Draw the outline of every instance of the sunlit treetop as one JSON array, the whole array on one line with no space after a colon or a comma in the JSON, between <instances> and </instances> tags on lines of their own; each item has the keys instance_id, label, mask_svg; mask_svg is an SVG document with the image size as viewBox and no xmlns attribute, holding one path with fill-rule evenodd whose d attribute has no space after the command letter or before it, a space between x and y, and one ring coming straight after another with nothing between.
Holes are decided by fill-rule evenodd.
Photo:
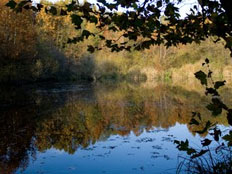
<instances>
[{"instance_id":1,"label":"sunlit treetop","mask_svg":"<svg viewBox=\"0 0 232 174\"><path fill-rule=\"evenodd\" d=\"M76 27L76 29L81 29L81 25L84 20L95 24L99 31L107 31L120 33L124 39L119 39L105 38L102 32L94 33L87 30L82 30L82 35L69 40L69 42L74 43L82 41L90 36L95 36L105 41L105 45L113 51L129 50L139 50L146 49L153 45L158 45L163 44L167 46L175 46L179 44L185 44L195 42L199 43L212 35L216 42L222 39L226 42L225 47L230 49L232 53L232 9L231 11L232 2L228 0L198 0L198 4L194 5L190 10L190 13L183 18L180 14L180 3L184 3L187 1L181 0L113 0L115 1L97 0L94 4L86 1L82 2L75 0L66 1L62 4L54 4L43 1L39 3L32 3L32 0L10 0L6 5L20 13L23 9L30 9L37 12L44 8L46 9L46 12L55 15L70 15L73 23ZM101 49L101 48L90 46L88 48L90 52L94 52L97 49ZM119 13L119 8L123 9Z\"/></svg>"}]
</instances>

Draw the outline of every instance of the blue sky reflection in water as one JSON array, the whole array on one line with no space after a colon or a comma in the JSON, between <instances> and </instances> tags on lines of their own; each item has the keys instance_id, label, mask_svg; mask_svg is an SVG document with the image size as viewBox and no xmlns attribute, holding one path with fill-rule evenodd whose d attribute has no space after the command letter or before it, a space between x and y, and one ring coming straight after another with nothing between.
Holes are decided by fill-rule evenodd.
<instances>
[{"instance_id":1,"label":"blue sky reflection in water","mask_svg":"<svg viewBox=\"0 0 232 174\"><path fill-rule=\"evenodd\" d=\"M189 139L190 143L196 145L200 143L200 136L194 135L195 127L189 125L192 111L200 111L202 115L206 115L205 120L211 119L212 122L217 122L222 125L227 122L225 117L206 117L208 112L205 108L205 104L209 101L205 95L197 92L193 88L173 86L166 84L154 84L153 86L144 84L136 84L120 83L111 85L93 84L57 84L34 87L23 87L23 89L1 89L4 95L1 96L1 105L0 136L3 141L0 144L0 171L5 170L7 174L13 172L27 174L40 173L47 174L68 174L72 173L89 174L107 173L112 174L145 173L149 174L154 173L175 173L178 161L178 155L184 155L184 153L178 151L172 140L182 140ZM226 90L221 94L227 103L231 103L230 91Z\"/></svg>"},{"instance_id":2,"label":"blue sky reflection in water","mask_svg":"<svg viewBox=\"0 0 232 174\"><path fill-rule=\"evenodd\" d=\"M64 151L60 151L52 148L44 152L38 152L36 159L31 161L28 168L22 173L29 174L33 173L70 174L74 174L78 173L83 174L100 174L104 173L109 174L124 174L135 173L133 174L142 173L146 174L157 173L175 173L177 165L178 155L184 154L178 151L173 143L173 139L177 139L181 140L190 139L192 143L199 143L199 136L194 137L188 130L187 126L182 124L178 124L168 129L158 128L154 128L154 130L146 131L144 130L141 135L137 136L132 133L127 136L123 136L115 135L111 136L105 140L100 141L95 144L90 146L85 149L81 148L76 151L74 155L70 155Z\"/></svg>"}]
</instances>

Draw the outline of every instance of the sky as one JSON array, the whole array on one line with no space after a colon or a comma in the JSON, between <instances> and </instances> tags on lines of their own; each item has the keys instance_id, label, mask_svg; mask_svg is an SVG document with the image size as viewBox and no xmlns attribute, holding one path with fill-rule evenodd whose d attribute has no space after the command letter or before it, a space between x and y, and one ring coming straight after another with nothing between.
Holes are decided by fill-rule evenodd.
<instances>
[{"instance_id":1,"label":"sky","mask_svg":"<svg viewBox=\"0 0 232 174\"><path fill-rule=\"evenodd\" d=\"M191 12L190 11L190 8L197 4L198 0L184 0L183 3L182 3L179 5L178 6L180 9L180 13L182 17L185 17L187 13ZM91 3L96 3L96 0L86 0ZM48 1L55 2L60 0L50 0ZM38 3L40 0L34 0L34 2ZM80 0L80 2L82 1L84 0ZM113 0L109 0L111 1Z\"/></svg>"}]
</instances>

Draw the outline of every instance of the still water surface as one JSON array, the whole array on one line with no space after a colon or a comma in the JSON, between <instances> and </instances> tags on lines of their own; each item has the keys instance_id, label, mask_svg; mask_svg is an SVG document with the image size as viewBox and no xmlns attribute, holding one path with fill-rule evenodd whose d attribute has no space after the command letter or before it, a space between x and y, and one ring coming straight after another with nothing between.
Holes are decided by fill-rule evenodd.
<instances>
[{"instance_id":1,"label":"still water surface","mask_svg":"<svg viewBox=\"0 0 232 174\"><path fill-rule=\"evenodd\" d=\"M227 121L223 116L212 118L204 106L210 101L201 91L164 84L142 85L125 83L104 85L100 84L86 84L60 84L32 86L20 88L1 88L0 113L1 117L0 124L0 173L7 174L15 173L18 174L91 174L130 174L175 173L178 165L179 156L184 156L184 153L179 152L173 142L175 139L180 140L189 139L192 144L198 146L200 142L200 137L194 133L199 127L190 126L191 112L196 111L201 112L204 116L203 120L209 120L225 126ZM223 99L227 103L231 103L231 89L225 89L221 91Z\"/></svg>"}]
</instances>

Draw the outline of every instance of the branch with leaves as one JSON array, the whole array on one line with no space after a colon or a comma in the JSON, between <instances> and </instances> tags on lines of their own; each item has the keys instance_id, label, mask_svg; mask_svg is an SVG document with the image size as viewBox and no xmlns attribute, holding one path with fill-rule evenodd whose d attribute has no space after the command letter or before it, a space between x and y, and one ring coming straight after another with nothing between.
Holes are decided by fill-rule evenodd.
<instances>
[{"instance_id":1,"label":"branch with leaves","mask_svg":"<svg viewBox=\"0 0 232 174\"><path fill-rule=\"evenodd\" d=\"M232 130L229 131L229 133L223 134L223 130L219 129L216 123L212 123L209 121L203 123L202 119L202 115L198 112L192 112L192 118L189 124L197 126L202 125L200 124L205 124L204 128L195 132L201 135L209 132L209 135L213 138L204 138L201 142L201 148L197 149L190 146L188 140L184 141L175 140L174 143L177 144L177 148L181 151L185 151L190 157L190 159L184 158L185 161L187 161L187 171L190 173L192 172L196 173L200 172L205 173L230 173L232 170L231 166L232 162L231 154L232 152L231 145L232 147ZM212 77L213 72L210 70L209 61L207 58L202 65L203 67L207 67L207 73L201 70L195 73L195 76L201 83L206 89L205 94L212 96L211 103L205 107L211 112L214 117L222 114L222 111L225 111L227 115L227 120L230 126L232 126L232 110L221 100L220 95L218 91L221 87L225 85L226 81L214 81ZM218 145L212 149L211 145L216 143ZM220 155L220 157L216 159L216 155ZM186 163L182 161L181 165L186 164Z\"/></svg>"},{"instance_id":2,"label":"branch with leaves","mask_svg":"<svg viewBox=\"0 0 232 174\"><path fill-rule=\"evenodd\" d=\"M178 5L185 1L181 0L172 1L168 0L145 0L141 2L138 0L118 0L111 3L105 0L98 0L95 5L88 2L81 3L77 0L70 1L70 3L63 6L58 6L54 4L47 4L42 2L38 4L33 4L31 0L10 0L6 5L18 12L22 11L22 9L29 9L37 12L44 8L46 9L46 12L55 15L66 15L73 12L72 19L73 23L76 25L76 29L80 29L84 19L95 24L98 29L102 30L106 28L110 31L115 32L124 32L123 38L139 42L139 38L145 38L140 44L130 45L118 42L116 43L110 41L111 39L103 37L103 35L98 34L101 39L107 44L104 44L112 50L110 51L118 51L135 49L136 50L148 49L153 45L165 44L166 47L175 46L179 44L186 44L194 42L199 42L210 36L216 36L218 40L222 39L226 42L225 47L230 49L232 52L232 11L227 7L231 7L231 2L223 0L216 1L212 0L207 0L199 1L200 5L194 5L189 14L183 19L181 18ZM87 31L84 31L81 36L71 39L70 42L74 43L82 41L90 36L96 36L95 34ZM88 50L92 52L99 48L90 46ZM119 8L123 9L119 13ZM199 8L205 9L200 11Z\"/></svg>"}]
</instances>

